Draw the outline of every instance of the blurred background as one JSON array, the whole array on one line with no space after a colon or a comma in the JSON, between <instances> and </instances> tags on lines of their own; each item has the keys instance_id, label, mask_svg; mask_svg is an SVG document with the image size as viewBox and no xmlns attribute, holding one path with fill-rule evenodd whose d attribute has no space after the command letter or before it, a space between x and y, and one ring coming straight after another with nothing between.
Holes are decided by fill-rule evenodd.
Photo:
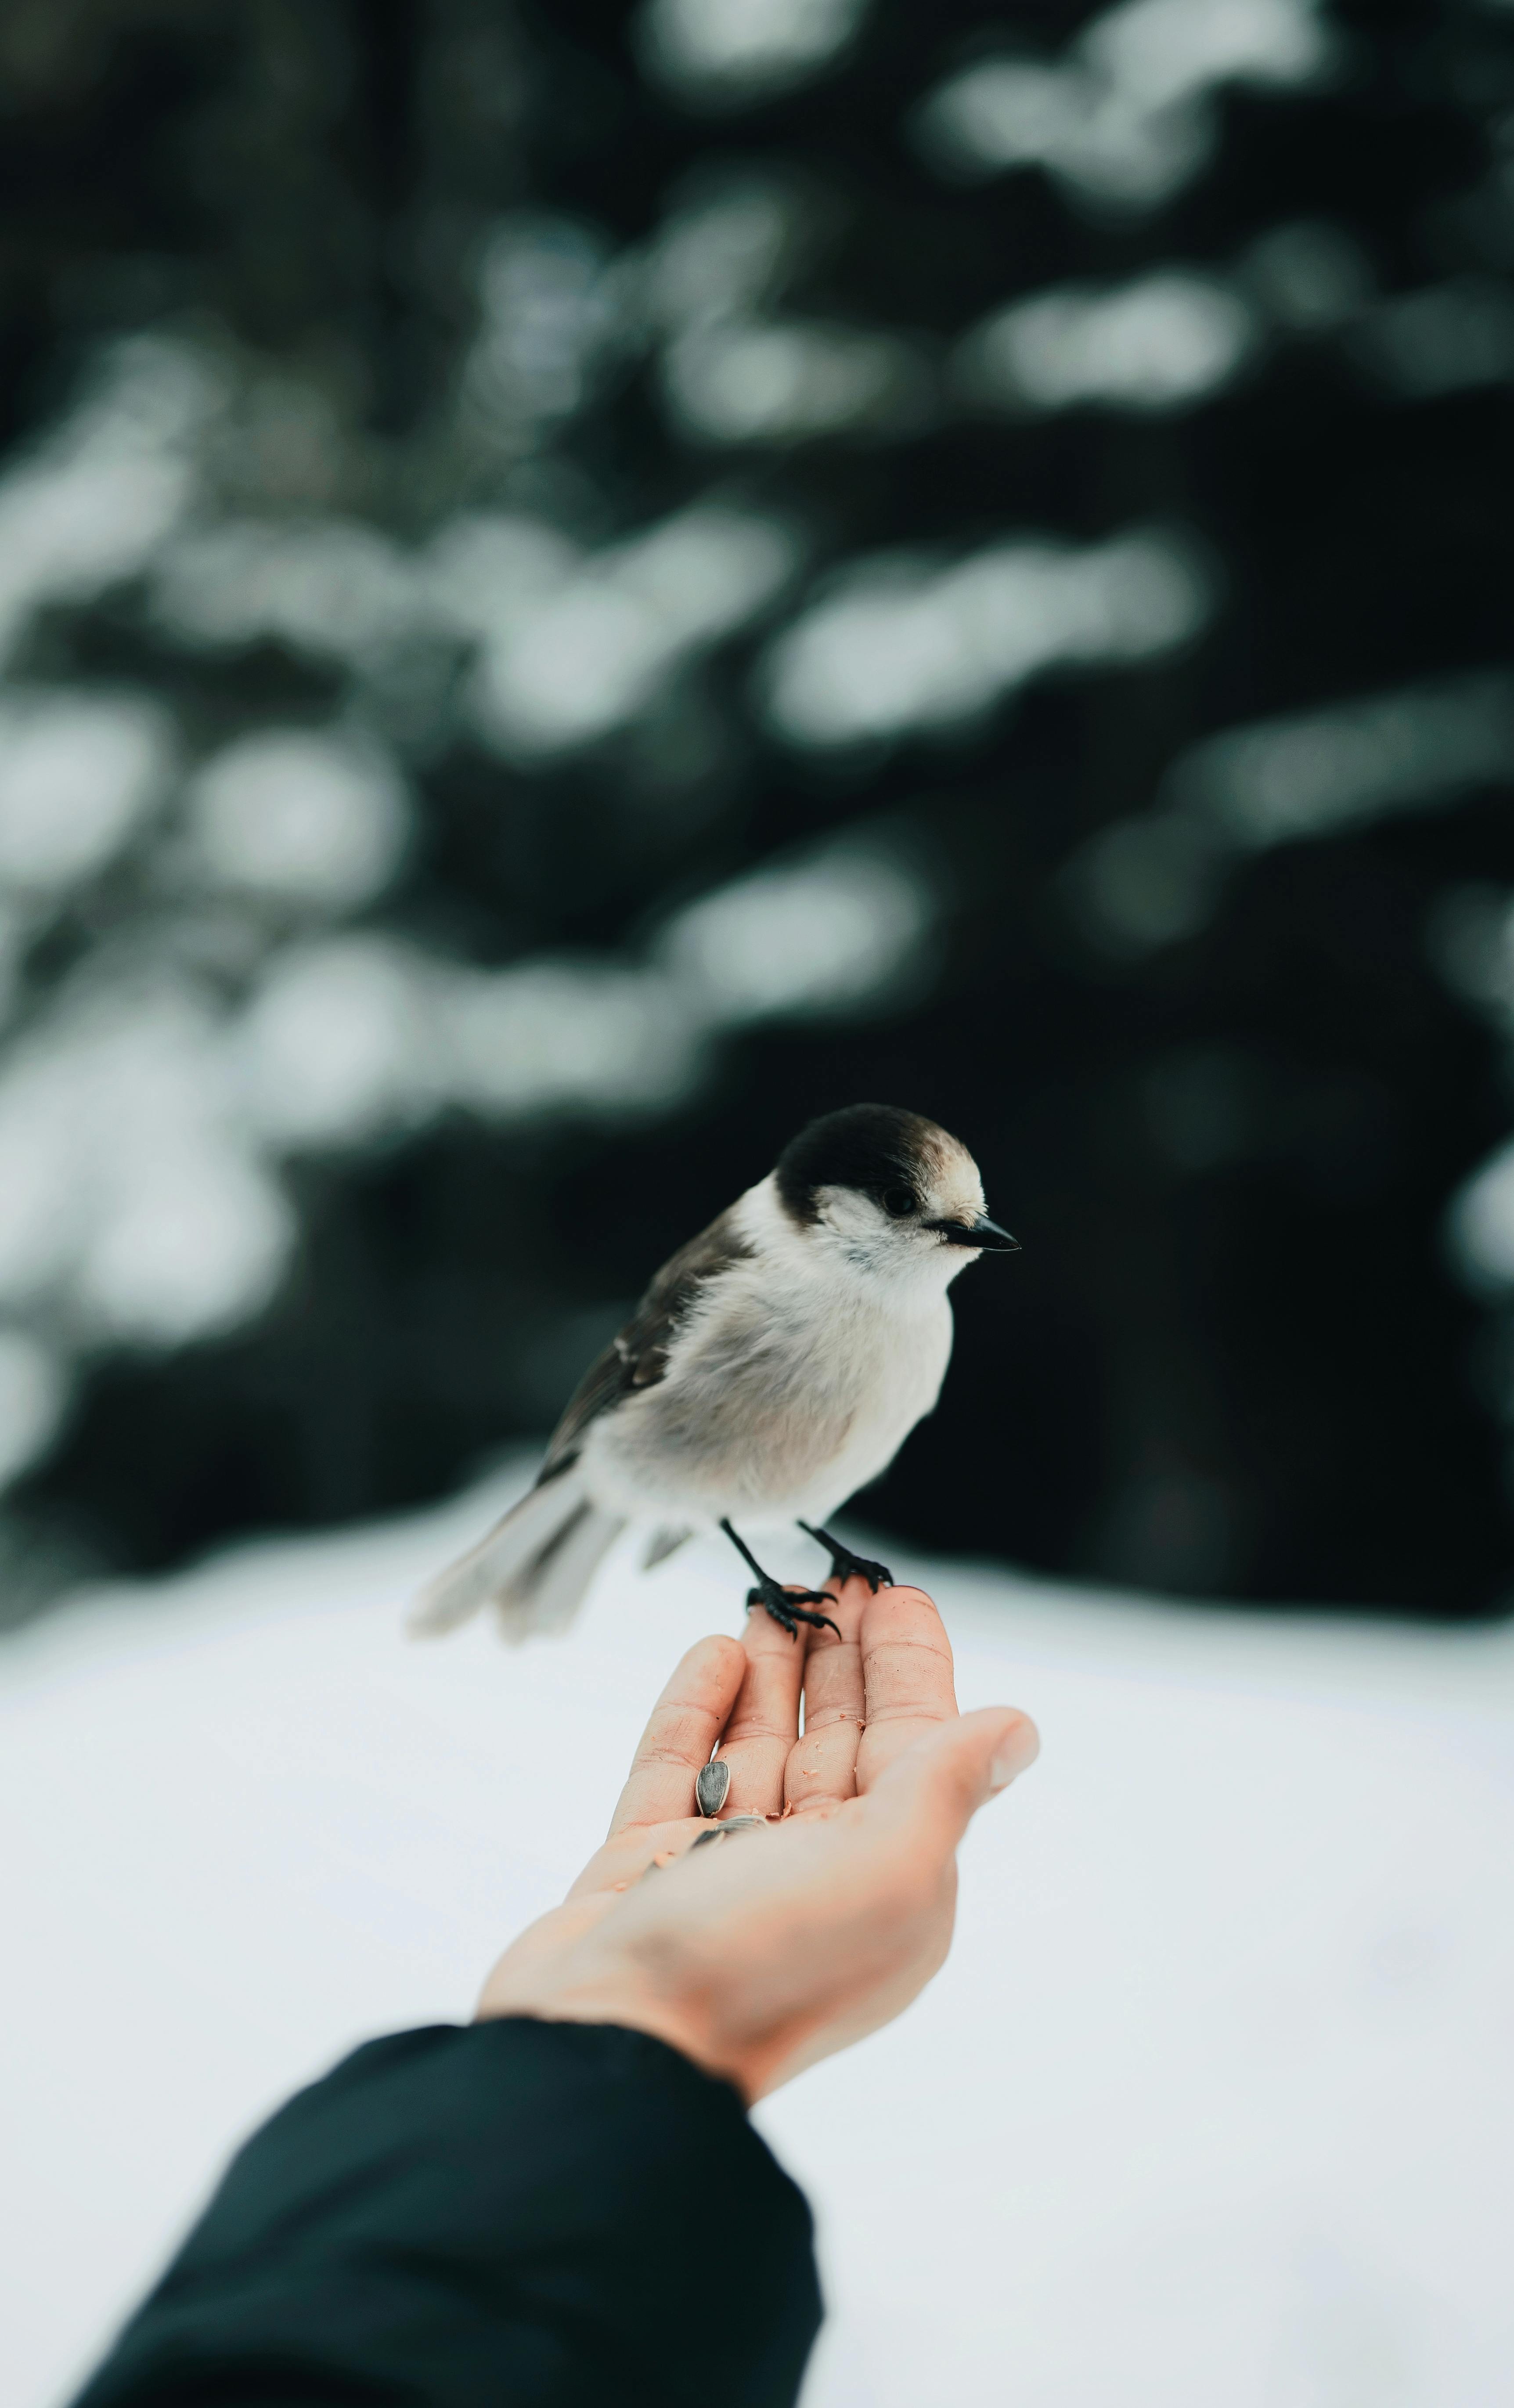
<instances>
[{"instance_id":1,"label":"blurred background","mask_svg":"<svg viewBox=\"0 0 1514 2408\"><path fill-rule=\"evenodd\" d=\"M0 22L0 1614L21 1622L82 1578L155 1573L231 1535L345 1523L435 1499L545 1428L652 1268L819 1110L873 1097L936 1115L967 1140L1024 1255L965 1282L948 1398L864 1509L895 1542L1170 1594L1486 1616L1507 1597L1514 1373L1514 669L1508 655L1514 298L1514 7L1502 1L1125 0L1114 7L850 0L10 0Z\"/></svg>"},{"instance_id":2,"label":"blurred background","mask_svg":"<svg viewBox=\"0 0 1514 2408\"><path fill-rule=\"evenodd\" d=\"M740 1609L727 1550L694 1546L631 1596L608 1579L565 1641L507 1655L483 1625L432 1651L401 1641L404 1598L508 1501L578 1374L665 1255L759 1175L809 1113L868 1098L933 1113L968 1141L1022 1254L966 1275L944 1405L859 1510L878 1551L943 1598L964 1702L1019 1698L1043 1724L1045 1762L964 1850L961 1945L916 2014L762 2111L818 2209L831 2312L809 2408L1016 2397L1018 2408L1502 2408L1509 2394L1514 1980L1514 0L5 0L0 19L0 1765L7 2043L0 2057L0 2315L16 2408L58 2408L241 2135L302 2080L374 2030L464 2014L502 1934L554 1901L597 1834L602 1778L563 1786L570 1758L614 1778L666 1662Z\"/></svg>"}]
</instances>

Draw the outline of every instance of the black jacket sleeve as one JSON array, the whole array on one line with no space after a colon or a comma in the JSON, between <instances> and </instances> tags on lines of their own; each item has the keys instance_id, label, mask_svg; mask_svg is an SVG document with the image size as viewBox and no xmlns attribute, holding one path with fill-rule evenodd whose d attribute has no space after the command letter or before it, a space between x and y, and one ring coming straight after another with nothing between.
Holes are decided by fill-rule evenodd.
<instances>
[{"instance_id":1,"label":"black jacket sleeve","mask_svg":"<svg viewBox=\"0 0 1514 2408\"><path fill-rule=\"evenodd\" d=\"M654 2039L621 2028L507 2020L418 2030L366 2044L288 2104L242 2148L190 2239L77 2403L77 2408L574 2408L658 2407L784 2408L793 2401L821 2314L807 2203L749 2123L736 2091Z\"/></svg>"}]
</instances>

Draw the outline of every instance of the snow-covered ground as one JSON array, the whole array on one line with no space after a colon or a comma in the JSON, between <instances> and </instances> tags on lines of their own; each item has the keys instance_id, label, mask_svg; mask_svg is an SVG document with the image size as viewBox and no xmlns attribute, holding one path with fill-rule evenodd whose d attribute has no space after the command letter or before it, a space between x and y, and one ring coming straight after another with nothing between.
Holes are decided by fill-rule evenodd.
<instances>
[{"instance_id":1,"label":"snow-covered ground","mask_svg":"<svg viewBox=\"0 0 1514 2408\"><path fill-rule=\"evenodd\" d=\"M947 1972L902 2023L769 2101L760 2122L820 2209L830 2313L806 2408L921 2408L934 2401L1087 2408L1504 2408L1514 2368L1514 1631L1435 1633L1136 1605L992 1571L909 1566L934 1586L955 1639L963 1702L1019 1701L1042 1723L1042 1763L980 1819L964 1850L961 1935ZM240 2133L362 2036L461 2015L503 1938L554 1899L597 1838L645 1709L674 1656L698 1633L738 1622L735 1566L691 1551L648 1580L612 1566L572 1637L509 1654L482 1625L433 1646L402 1639L405 1596L495 1508L500 1483L437 1513L361 1532L241 1551L176 1581L84 1597L0 1649L0 1928L5 1933L0 2100L0 2283L8 2408L57 2402L161 2260Z\"/></svg>"}]
</instances>

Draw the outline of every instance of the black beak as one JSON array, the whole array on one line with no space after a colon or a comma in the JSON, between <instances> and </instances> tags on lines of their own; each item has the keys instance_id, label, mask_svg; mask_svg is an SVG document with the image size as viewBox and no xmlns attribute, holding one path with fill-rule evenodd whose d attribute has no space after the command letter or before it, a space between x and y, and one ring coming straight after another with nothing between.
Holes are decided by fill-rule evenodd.
<instances>
[{"instance_id":1,"label":"black beak","mask_svg":"<svg viewBox=\"0 0 1514 2408\"><path fill-rule=\"evenodd\" d=\"M970 1222L945 1220L930 1223L930 1226L940 1231L946 1242L990 1251L1021 1251L1020 1243L1013 1236L985 1215L978 1215Z\"/></svg>"}]
</instances>

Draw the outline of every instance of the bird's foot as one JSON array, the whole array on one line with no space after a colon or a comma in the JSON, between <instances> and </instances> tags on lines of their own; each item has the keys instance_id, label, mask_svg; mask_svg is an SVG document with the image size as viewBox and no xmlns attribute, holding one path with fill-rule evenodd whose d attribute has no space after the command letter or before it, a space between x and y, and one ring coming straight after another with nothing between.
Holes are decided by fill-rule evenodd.
<instances>
[{"instance_id":1,"label":"bird's foot","mask_svg":"<svg viewBox=\"0 0 1514 2408\"><path fill-rule=\"evenodd\" d=\"M759 1605L793 1638L800 1623L832 1628L840 1640L840 1630L829 1615L807 1610L813 1606L825 1606L835 1601L827 1593L805 1588L786 1589L764 1570L727 1517L720 1524L755 1576L755 1585L747 1593L748 1609Z\"/></svg>"},{"instance_id":2,"label":"bird's foot","mask_svg":"<svg viewBox=\"0 0 1514 2408\"><path fill-rule=\"evenodd\" d=\"M799 1624L830 1627L840 1640L840 1629L828 1614L809 1610L814 1606L822 1606L835 1602L827 1593L805 1589L786 1589L775 1580L764 1574L747 1594L748 1610L760 1605L792 1637L796 1636Z\"/></svg>"},{"instance_id":3,"label":"bird's foot","mask_svg":"<svg viewBox=\"0 0 1514 2408\"><path fill-rule=\"evenodd\" d=\"M888 1567L878 1561L861 1556L822 1528L817 1528L802 1521L797 1526L828 1550L831 1559L831 1577L844 1581L852 1577L864 1579L875 1595L879 1587L894 1585L893 1576Z\"/></svg>"}]
</instances>

